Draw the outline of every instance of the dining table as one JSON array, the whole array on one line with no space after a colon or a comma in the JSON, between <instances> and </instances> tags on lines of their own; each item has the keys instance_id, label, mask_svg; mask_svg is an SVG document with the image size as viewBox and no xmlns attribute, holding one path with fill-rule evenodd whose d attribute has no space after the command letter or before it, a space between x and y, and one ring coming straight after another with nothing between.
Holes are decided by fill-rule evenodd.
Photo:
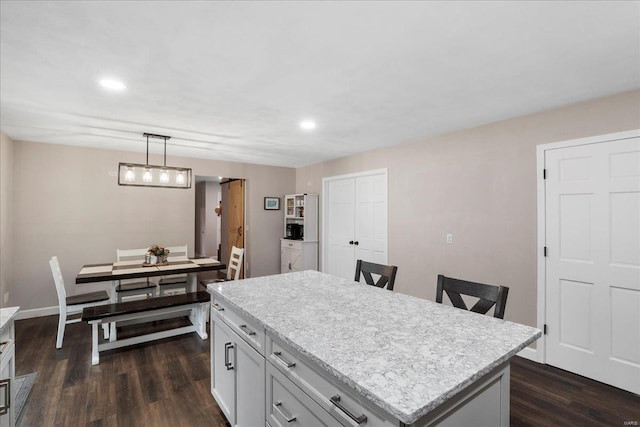
<instances>
[{"instance_id":1,"label":"dining table","mask_svg":"<svg viewBox=\"0 0 640 427\"><path fill-rule=\"evenodd\" d=\"M111 292L110 297L112 303L118 302L116 288L120 280L155 277L176 274L187 274L187 283L189 292L197 292L197 274L207 272L226 269L226 265L214 258L202 257L198 258L178 257L169 257L167 264L145 264L140 260L131 260L107 263L83 265L75 280L76 285L111 281Z\"/></svg>"}]
</instances>

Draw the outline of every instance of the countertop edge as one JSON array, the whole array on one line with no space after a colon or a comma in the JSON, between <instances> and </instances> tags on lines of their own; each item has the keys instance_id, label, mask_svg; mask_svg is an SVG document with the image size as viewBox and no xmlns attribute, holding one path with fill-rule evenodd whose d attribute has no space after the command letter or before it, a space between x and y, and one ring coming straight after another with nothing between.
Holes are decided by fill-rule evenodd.
<instances>
[{"instance_id":1,"label":"countertop edge","mask_svg":"<svg viewBox=\"0 0 640 427\"><path fill-rule=\"evenodd\" d=\"M0 308L0 332L4 331L6 325L16 318L20 308L19 306L14 306L12 307Z\"/></svg>"}]
</instances>

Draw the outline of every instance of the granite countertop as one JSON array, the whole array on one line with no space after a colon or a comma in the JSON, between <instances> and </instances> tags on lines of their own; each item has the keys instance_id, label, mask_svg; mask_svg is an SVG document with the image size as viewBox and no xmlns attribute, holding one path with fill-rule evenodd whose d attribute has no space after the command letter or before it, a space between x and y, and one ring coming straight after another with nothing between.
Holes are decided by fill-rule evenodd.
<instances>
[{"instance_id":1,"label":"granite countertop","mask_svg":"<svg viewBox=\"0 0 640 427\"><path fill-rule=\"evenodd\" d=\"M208 285L208 291L220 297L265 327L267 331L278 337L315 362L323 369L404 423L411 424L461 390L507 360L542 335L539 329L510 322L339 278L315 271L305 271Z\"/></svg>"},{"instance_id":2,"label":"granite countertop","mask_svg":"<svg viewBox=\"0 0 640 427\"><path fill-rule=\"evenodd\" d=\"M4 329L8 322L15 318L19 310L19 307L14 307L0 308L0 331L4 330Z\"/></svg>"}]
</instances>

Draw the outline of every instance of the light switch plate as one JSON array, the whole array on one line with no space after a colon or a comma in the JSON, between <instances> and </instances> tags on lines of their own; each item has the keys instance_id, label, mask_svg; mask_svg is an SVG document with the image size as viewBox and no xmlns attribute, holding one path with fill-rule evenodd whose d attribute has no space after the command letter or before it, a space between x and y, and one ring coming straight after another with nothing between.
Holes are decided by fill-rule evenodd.
<instances>
[{"instance_id":1,"label":"light switch plate","mask_svg":"<svg viewBox=\"0 0 640 427\"><path fill-rule=\"evenodd\" d=\"M453 242L453 238L452 234L447 234L446 236L446 240L447 244L452 244Z\"/></svg>"}]
</instances>

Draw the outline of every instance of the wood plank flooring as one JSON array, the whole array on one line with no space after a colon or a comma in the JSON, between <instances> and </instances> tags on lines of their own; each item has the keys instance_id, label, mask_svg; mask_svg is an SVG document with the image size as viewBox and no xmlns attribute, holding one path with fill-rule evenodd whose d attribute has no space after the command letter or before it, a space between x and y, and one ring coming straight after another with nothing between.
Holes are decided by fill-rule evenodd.
<instances>
[{"instance_id":1,"label":"wood plank flooring","mask_svg":"<svg viewBox=\"0 0 640 427\"><path fill-rule=\"evenodd\" d=\"M68 325L62 350L55 350L57 315L16 321L16 368L18 376L35 371L39 373L21 419L21 426L150 426L154 427L197 426L228 427L227 423L210 392L209 343L192 334L102 353L99 366L90 366L90 327L83 323ZM515 357L512 363L511 378L511 426L637 426L640 421L640 397L600 383L551 367ZM119 333L119 337L149 332L150 326L131 326ZM174 326L183 319L157 323L154 328Z\"/></svg>"}]
</instances>

